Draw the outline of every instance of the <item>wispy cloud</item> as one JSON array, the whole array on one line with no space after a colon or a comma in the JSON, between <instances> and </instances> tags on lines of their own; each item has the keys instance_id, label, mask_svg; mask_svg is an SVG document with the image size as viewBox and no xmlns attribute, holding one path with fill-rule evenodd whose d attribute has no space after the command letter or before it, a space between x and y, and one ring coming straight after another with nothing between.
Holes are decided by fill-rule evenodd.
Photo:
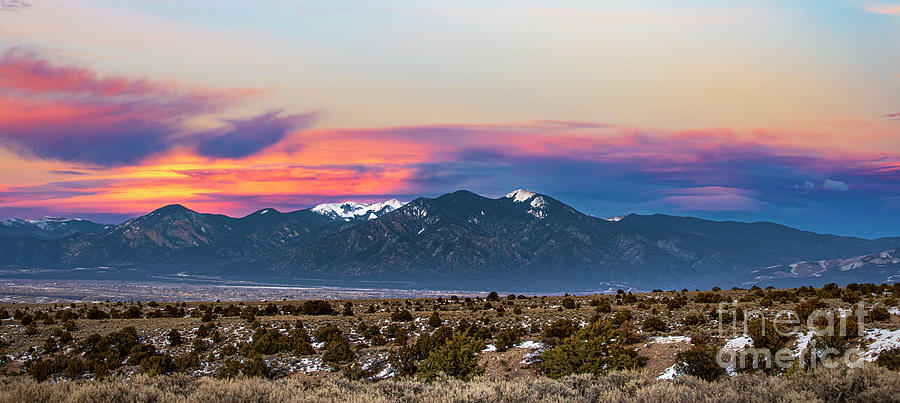
<instances>
[{"instance_id":1,"label":"wispy cloud","mask_svg":"<svg viewBox=\"0 0 900 403\"><path fill-rule=\"evenodd\" d=\"M25 9L32 8L32 3L22 0L0 0L0 12L5 11L19 11Z\"/></svg>"},{"instance_id":2,"label":"wispy cloud","mask_svg":"<svg viewBox=\"0 0 900 403\"><path fill-rule=\"evenodd\" d=\"M865 10L871 13L885 15L896 16L900 16L900 4L882 3L871 3L864 6Z\"/></svg>"}]
</instances>

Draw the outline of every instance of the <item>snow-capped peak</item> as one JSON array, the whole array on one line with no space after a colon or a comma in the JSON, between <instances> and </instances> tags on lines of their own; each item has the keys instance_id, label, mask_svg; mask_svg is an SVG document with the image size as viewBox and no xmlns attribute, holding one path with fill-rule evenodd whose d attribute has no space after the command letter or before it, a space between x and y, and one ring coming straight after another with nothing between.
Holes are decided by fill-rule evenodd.
<instances>
[{"instance_id":1,"label":"snow-capped peak","mask_svg":"<svg viewBox=\"0 0 900 403\"><path fill-rule=\"evenodd\" d=\"M60 217L44 216L44 217L32 219L25 219L13 218L0 220L0 224L7 226L17 226L30 224L39 226L44 225L63 224L75 221L83 221L82 219L74 218L73 219Z\"/></svg>"},{"instance_id":2,"label":"snow-capped peak","mask_svg":"<svg viewBox=\"0 0 900 403\"><path fill-rule=\"evenodd\" d=\"M370 220L375 219L382 215L400 208L407 203L395 199L391 199L383 202L370 204L351 201L346 201L339 203L326 203L317 205L311 209L315 213L330 217L334 219L342 219L346 221L359 218L365 218Z\"/></svg>"},{"instance_id":3,"label":"snow-capped peak","mask_svg":"<svg viewBox=\"0 0 900 403\"><path fill-rule=\"evenodd\" d=\"M626 217L625 215L621 215L619 216L604 218L602 219L604 220L612 222L616 222L620 221Z\"/></svg>"},{"instance_id":4,"label":"snow-capped peak","mask_svg":"<svg viewBox=\"0 0 900 403\"><path fill-rule=\"evenodd\" d=\"M37 219L26 219L25 221L33 224L42 223L52 223L50 222L60 223L72 221L82 221L82 219L76 218L70 218L49 216L45 216Z\"/></svg>"},{"instance_id":5,"label":"snow-capped peak","mask_svg":"<svg viewBox=\"0 0 900 403\"><path fill-rule=\"evenodd\" d=\"M512 198L516 202L524 202L530 199L537 194L533 192L525 189L517 189L507 194L504 198Z\"/></svg>"}]
</instances>

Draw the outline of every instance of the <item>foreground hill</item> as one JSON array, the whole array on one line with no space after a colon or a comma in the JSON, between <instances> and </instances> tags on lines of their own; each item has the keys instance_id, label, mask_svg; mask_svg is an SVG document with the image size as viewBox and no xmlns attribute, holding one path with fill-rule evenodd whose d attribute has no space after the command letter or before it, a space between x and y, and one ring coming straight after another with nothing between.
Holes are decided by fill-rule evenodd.
<instances>
[{"instance_id":1,"label":"foreground hill","mask_svg":"<svg viewBox=\"0 0 900 403\"><path fill-rule=\"evenodd\" d=\"M0 236L0 256L6 268L66 269L100 267L126 268L142 274L188 273L222 278L300 284L310 279L332 282L386 282L392 286L431 288L510 288L536 290L597 290L623 288L706 288L718 285L776 281L781 277L758 272L767 268L807 261L846 259L891 250L900 246L900 238L866 239L819 234L770 223L720 222L662 215L630 215L609 220L589 216L549 196L518 189L499 199L487 198L468 191L459 191L434 198L421 198L405 203L394 200L370 205L351 202L328 204L286 213L267 208L241 218L199 213L178 205L169 205L116 226L73 234L54 240L25 235ZM897 273L897 267L889 267L864 280L882 283ZM845 282L854 282L852 273L836 277Z\"/></svg>"}]
</instances>

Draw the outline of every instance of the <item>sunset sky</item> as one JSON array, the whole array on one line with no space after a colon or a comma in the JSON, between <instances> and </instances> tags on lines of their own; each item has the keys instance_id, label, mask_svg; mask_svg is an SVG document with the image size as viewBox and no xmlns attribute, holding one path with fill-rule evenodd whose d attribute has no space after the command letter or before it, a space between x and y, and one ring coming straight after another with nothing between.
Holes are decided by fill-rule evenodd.
<instances>
[{"instance_id":1,"label":"sunset sky","mask_svg":"<svg viewBox=\"0 0 900 403\"><path fill-rule=\"evenodd\" d=\"M603 217L632 213L659 213L745 221L772 221L814 231L869 237L900 236L900 2L839 0L777 1L382 1L0 0L0 217L71 216L113 224L174 202L199 211L241 216L265 207L289 211L328 201L410 199L465 189L496 198L519 187L550 195L586 213Z\"/></svg>"}]
</instances>

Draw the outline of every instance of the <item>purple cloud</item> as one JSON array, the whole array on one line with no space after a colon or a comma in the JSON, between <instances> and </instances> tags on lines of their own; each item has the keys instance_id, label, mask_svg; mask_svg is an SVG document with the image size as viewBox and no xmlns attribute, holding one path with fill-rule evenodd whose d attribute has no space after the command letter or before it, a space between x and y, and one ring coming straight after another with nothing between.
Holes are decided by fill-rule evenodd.
<instances>
[{"instance_id":1,"label":"purple cloud","mask_svg":"<svg viewBox=\"0 0 900 403\"><path fill-rule=\"evenodd\" d=\"M14 11L12 12L19 11L25 9L31 8L32 4L26 1L22 0L0 0L0 11Z\"/></svg>"},{"instance_id":2,"label":"purple cloud","mask_svg":"<svg viewBox=\"0 0 900 403\"><path fill-rule=\"evenodd\" d=\"M215 158L243 158L254 154L278 142L291 132L309 127L314 122L316 115L312 113L279 117L279 112L271 112L244 120L228 120L228 127L207 132L200 135L204 139L197 145L197 152L202 155Z\"/></svg>"}]
</instances>

